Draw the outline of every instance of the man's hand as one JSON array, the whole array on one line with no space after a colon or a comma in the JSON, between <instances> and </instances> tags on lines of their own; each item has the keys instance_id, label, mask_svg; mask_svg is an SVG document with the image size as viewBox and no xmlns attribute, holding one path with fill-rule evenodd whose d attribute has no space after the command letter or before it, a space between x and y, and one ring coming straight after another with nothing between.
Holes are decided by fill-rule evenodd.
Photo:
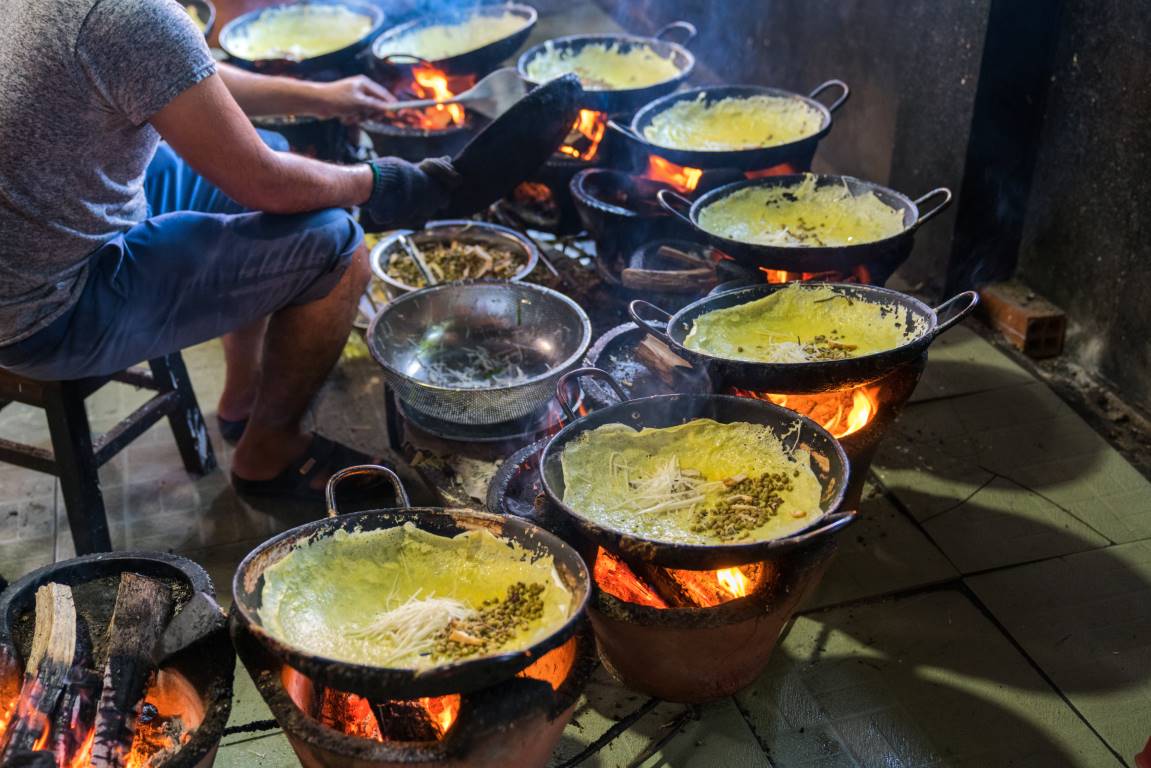
<instances>
[{"instance_id":1,"label":"man's hand","mask_svg":"<svg viewBox=\"0 0 1151 768\"><path fill-rule=\"evenodd\" d=\"M317 116L324 118L339 118L346 122L356 122L376 116L391 102L395 102L395 97L386 89L366 76L358 75L329 83L317 84Z\"/></svg>"}]
</instances>

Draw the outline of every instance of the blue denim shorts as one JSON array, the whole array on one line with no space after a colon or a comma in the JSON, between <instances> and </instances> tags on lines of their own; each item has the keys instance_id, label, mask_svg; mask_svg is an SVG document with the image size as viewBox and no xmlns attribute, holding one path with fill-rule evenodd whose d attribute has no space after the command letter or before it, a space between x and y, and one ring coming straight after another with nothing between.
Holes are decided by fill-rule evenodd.
<instances>
[{"instance_id":1,"label":"blue denim shorts","mask_svg":"<svg viewBox=\"0 0 1151 768\"><path fill-rule=\"evenodd\" d=\"M103 245L89 257L86 281L74 306L50 325L17 343L0 348L0 367L34 379L61 380L113 374L137 363L191 346L243 327L286 306L310 302L326 296L338 282L363 239L360 227L346 211L333 209L298 215L276 215L246 211L188 166L163 142L147 171L145 186L151 217ZM265 141L275 149L287 149L279 135L263 134Z\"/></svg>"}]
</instances>

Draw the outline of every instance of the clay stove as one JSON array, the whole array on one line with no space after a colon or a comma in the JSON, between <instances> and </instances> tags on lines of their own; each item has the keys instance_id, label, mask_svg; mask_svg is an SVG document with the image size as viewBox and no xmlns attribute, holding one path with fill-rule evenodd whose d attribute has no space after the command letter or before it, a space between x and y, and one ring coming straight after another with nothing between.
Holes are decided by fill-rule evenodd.
<instances>
[{"instance_id":1,"label":"clay stove","mask_svg":"<svg viewBox=\"0 0 1151 768\"><path fill-rule=\"evenodd\" d=\"M511 678L479 691L403 700L372 702L355 695L324 688L273 657L251 637L240 622L232 621L233 639L258 688L306 768L398 768L411 765L459 768L545 767L573 712L580 693L595 667L594 641L586 628Z\"/></svg>"},{"instance_id":2,"label":"clay stove","mask_svg":"<svg viewBox=\"0 0 1151 768\"><path fill-rule=\"evenodd\" d=\"M27 765L77 768L92 765L181 768L210 767L230 712L235 658L208 575L198 565L177 556L146 553L128 553L83 557L47 566L16 581L0 597L0 749L10 761L25 760ZM170 588L174 613L154 652L163 658L156 672L140 682L144 695L135 712L121 712L128 735L113 754L100 749L108 743L94 726L97 709L103 724L110 695L110 678L99 656L123 648L112 634L105 637L118 598L117 587L123 574L138 575ZM28 662L39 654L32 646L37 627L37 592L42 607L47 594L69 595L66 605L74 605L70 632L76 648L75 658L56 670L64 673L54 706L47 712L49 674L37 674L33 685ZM41 670L61 660L53 657L54 642L40 664ZM35 741L21 754L17 741L31 736ZM54 613L53 623L61 623L65 612ZM62 629L54 626L53 637Z\"/></svg>"}]
</instances>

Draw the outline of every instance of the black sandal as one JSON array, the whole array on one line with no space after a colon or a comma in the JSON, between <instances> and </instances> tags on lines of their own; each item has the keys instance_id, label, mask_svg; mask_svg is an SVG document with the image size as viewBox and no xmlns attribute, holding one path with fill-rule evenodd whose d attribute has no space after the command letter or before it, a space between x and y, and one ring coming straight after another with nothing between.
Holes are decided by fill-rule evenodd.
<instances>
[{"instance_id":1,"label":"black sandal","mask_svg":"<svg viewBox=\"0 0 1151 768\"><path fill-rule=\"evenodd\" d=\"M247 480L232 473L231 478L233 488L240 497L261 498L274 498L310 502L324 500L324 489L311 487L312 480L322 472L329 476L346 467L364 464L378 464L380 460L317 434L313 433L311 442L303 455L275 477L267 480Z\"/></svg>"}]
</instances>

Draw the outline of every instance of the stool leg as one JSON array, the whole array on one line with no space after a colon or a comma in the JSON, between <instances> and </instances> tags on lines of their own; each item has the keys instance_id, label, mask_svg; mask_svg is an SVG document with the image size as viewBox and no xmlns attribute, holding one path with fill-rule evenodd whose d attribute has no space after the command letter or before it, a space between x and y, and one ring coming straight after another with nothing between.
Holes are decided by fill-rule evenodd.
<instances>
[{"instance_id":1,"label":"stool leg","mask_svg":"<svg viewBox=\"0 0 1151 768\"><path fill-rule=\"evenodd\" d=\"M75 382L63 381L45 387L45 407L60 483L75 549L78 555L112 551L104 503L101 491L89 424L82 394L77 390Z\"/></svg>"},{"instance_id":2,"label":"stool leg","mask_svg":"<svg viewBox=\"0 0 1151 768\"><path fill-rule=\"evenodd\" d=\"M184 363L179 353L175 353L148 361L159 392L176 391L179 395L180 406L167 416L186 471L203 476L215 469L217 465L210 439Z\"/></svg>"}]
</instances>

